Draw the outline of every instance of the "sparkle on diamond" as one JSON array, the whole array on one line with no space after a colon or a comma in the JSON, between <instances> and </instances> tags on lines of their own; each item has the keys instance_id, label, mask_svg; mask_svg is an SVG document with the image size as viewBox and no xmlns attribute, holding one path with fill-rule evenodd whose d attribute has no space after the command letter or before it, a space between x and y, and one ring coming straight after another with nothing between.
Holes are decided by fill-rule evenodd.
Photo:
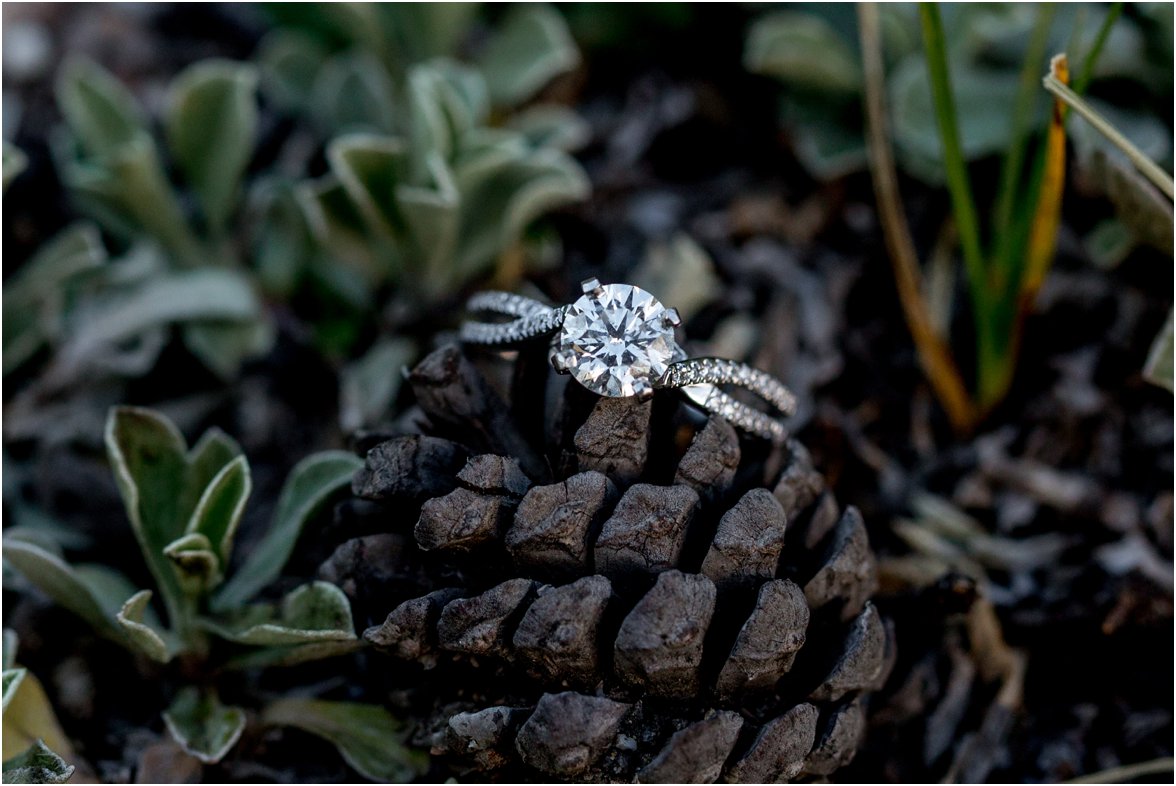
<instances>
[{"instance_id":1,"label":"sparkle on diamond","mask_svg":"<svg viewBox=\"0 0 1176 786\"><path fill-rule=\"evenodd\" d=\"M599 395L619 397L636 395L635 385L641 381L653 382L664 374L677 349L673 328L665 322L665 307L644 290L632 286L615 284L602 287L603 292L585 294L569 308L560 334L559 351L567 358L570 372L581 384Z\"/></svg>"}]
</instances>

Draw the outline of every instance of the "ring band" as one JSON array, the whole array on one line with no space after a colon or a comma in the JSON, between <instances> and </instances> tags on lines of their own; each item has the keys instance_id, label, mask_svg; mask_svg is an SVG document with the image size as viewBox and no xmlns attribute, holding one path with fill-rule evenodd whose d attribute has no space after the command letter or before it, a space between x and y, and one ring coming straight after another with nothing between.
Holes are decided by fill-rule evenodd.
<instances>
[{"instance_id":1,"label":"ring band","mask_svg":"<svg viewBox=\"0 0 1176 786\"><path fill-rule=\"evenodd\" d=\"M787 417L796 411L796 398L777 378L746 364L722 358L688 358L673 336L681 321L675 309L666 308L649 293L630 285L618 284L603 286L594 278L582 282L583 296L571 305L554 307L521 295L494 291L475 294L466 305L469 312L510 317L506 322L466 321L459 332L464 343L504 348L541 338L551 338L549 357L557 372L571 375L586 388L603 396L648 398L658 389L679 389L695 406L724 418L741 430L779 443L788 433L780 419L743 403L718 388L722 384L746 389Z\"/></svg>"}]
</instances>

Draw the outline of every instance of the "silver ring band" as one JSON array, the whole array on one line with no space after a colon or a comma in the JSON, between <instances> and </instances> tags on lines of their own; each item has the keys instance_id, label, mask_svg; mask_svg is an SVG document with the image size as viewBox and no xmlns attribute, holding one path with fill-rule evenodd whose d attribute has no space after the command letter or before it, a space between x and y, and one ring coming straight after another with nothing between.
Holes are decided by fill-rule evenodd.
<instances>
[{"instance_id":1,"label":"silver ring band","mask_svg":"<svg viewBox=\"0 0 1176 786\"><path fill-rule=\"evenodd\" d=\"M555 332L563 322L565 308L553 308L533 299L511 293L493 291L475 294L467 303L467 310L473 313L488 313L516 317L511 321L499 323L468 321L461 326L460 339L466 343L499 346L512 345Z\"/></svg>"},{"instance_id":2,"label":"silver ring band","mask_svg":"<svg viewBox=\"0 0 1176 786\"><path fill-rule=\"evenodd\" d=\"M750 391L787 416L794 414L797 406L796 398L780 381L767 373L743 363L727 359L706 357L683 360L671 364L654 386L665 389L682 389L691 401L704 410L719 415L741 429L775 441L785 439L786 431L781 421L735 399L716 386L723 384L734 385Z\"/></svg>"},{"instance_id":3,"label":"silver ring band","mask_svg":"<svg viewBox=\"0 0 1176 786\"><path fill-rule=\"evenodd\" d=\"M558 372L571 374L584 386L602 396L652 396L656 389L679 389L695 406L724 418L741 430L775 442L783 441L787 432L780 419L741 402L719 389L720 384L747 389L786 417L796 411L796 397L776 378L746 364L722 358L688 358L674 339L673 329L681 323L676 311L664 307L646 291L627 285L603 286L593 278L582 283L584 296L571 305L552 307L534 299L505 292L484 292L473 295L466 306L471 313L502 315L513 318L506 322L468 321L462 325L460 334L462 342L501 348L538 338L551 337L550 359Z\"/></svg>"}]
</instances>

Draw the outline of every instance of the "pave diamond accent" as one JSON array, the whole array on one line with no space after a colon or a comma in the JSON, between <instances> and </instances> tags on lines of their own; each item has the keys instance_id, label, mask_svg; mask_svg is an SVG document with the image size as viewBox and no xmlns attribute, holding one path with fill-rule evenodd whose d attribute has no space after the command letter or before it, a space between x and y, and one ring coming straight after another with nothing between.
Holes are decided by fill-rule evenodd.
<instances>
[{"instance_id":1,"label":"pave diamond accent","mask_svg":"<svg viewBox=\"0 0 1176 786\"><path fill-rule=\"evenodd\" d=\"M567 369L579 383L601 396L626 397L652 391L654 383L661 378L679 350L674 338L674 330L663 305L645 290L630 285L614 284L601 287L584 295L568 308L558 339L557 351Z\"/></svg>"},{"instance_id":2,"label":"pave diamond accent","mask_svg":"<svg viewBox=\"0 0 1176 786\"><path fill-rule=\"evenodd\" d=\"M742 363L726 359L705 357L685 360L671 364L664 376L656 382L659 388L684 388L683 392L693 401L705 410L716 413L740 429L776 442L784 441L787 431L779 420L733 398L716 387L722 384L735 385L750 391L786 415L795 414L797 403L795 397L781 382L771 375Z\"/></svg>"},{"instance_id":3,"label":"pave diamond accent","mask_svg":"<svg viewBox=\"0 0 1176 786\"><path fill-rule=\"evenodd\" d=\"M746 388L786 414L792 415L796 409L796 398L784 385L771 375L742 363L722 358L695 358L672 364L658 383L659 387L681 387L703 384L731 384Z\"/></svg>"},{"instance_id":4,"label":"pave diamond accent","mask_svg":"<svg viewBox=\"0 0 1176 786\"><path fill-rule=\"evenodd\" d=\"M553 308L531 298L504 292L485 292L474 295L467 304L467 311L493 313L514 317L511 321L499 323L468 321L462 325L460 335L462 342L491 345L511 345L554 332L562 322L566 307Z\"/></svg>"}]
</instances>

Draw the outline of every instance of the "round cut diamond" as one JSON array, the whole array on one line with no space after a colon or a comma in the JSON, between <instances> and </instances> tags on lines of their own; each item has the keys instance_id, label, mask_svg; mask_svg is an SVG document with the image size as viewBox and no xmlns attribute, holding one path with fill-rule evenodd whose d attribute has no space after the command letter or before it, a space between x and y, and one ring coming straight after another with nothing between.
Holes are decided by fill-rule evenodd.
<instances>
[{"instance_id":1,"label":"round cut diamond","mask_svg":"<svg viewBox=\"0 0 1176 786\"><path fill-rule=\"evenodd\" d=\"M634 286L614 284L601 287L584 295L569 307L559 336L558 351L571 374L585 387L600 395L614 397L632 396L651 387L653 382L661 378L677 351L673 327L664 306L647 292Z\"/></svg>"}]
</instances>

